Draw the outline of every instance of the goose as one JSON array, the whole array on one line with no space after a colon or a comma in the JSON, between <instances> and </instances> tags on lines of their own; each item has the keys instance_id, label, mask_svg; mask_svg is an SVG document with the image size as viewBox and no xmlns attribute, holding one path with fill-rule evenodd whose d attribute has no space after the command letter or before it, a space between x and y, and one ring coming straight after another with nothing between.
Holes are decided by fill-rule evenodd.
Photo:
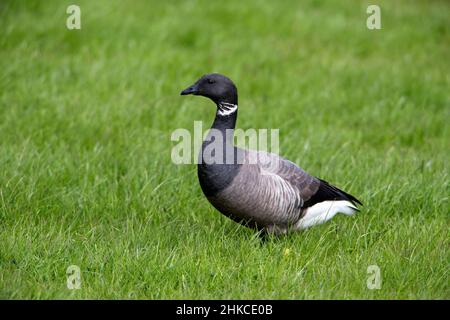
<instances>
[{"instance_id":1,"label":"goose","mask_svg":"<svg viewBox=\"0 0 450 320\"><path fill-rule=\"evenodd\" d=\"M238 111L238 94L236 86L228 77L215 73L204 75L192 85L182 91L180 95L196 95L208 98L216 104L216 112L213 124L202 144L198 160L197 170L200 186L208 201L220 212L234 221L259 231L263 234L285 234L292 231L302 230L328 221L338 213L351 215L358 211L358 205L363 205L358 199L321 179L310 175L296 164L273 153L239 148L234 145L233 137ZM224 139L218 139L216 134L221 134Z\"/></svg>"}]
</instances>

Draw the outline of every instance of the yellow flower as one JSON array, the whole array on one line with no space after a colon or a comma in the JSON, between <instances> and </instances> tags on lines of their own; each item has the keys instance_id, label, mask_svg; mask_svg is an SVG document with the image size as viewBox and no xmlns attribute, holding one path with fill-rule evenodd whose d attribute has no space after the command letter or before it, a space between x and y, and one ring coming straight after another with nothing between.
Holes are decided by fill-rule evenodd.
<instances>
[{"instance_id":1,"label":"yellow flower","mask_svg":"<svg viewBox=\"0 0 450 320\"><path fill-rule=\"evenodd\" d=\"M289 248L285 248L283 252L283 254L285 257L289 255L291 251Z\"/></svg>"}]
</instances>

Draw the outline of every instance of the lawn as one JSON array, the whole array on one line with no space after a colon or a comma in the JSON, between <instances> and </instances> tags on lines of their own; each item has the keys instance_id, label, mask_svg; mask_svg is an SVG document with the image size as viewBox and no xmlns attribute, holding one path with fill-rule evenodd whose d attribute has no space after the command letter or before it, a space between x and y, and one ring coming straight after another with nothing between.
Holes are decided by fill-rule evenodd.
<instances>
[{"instance_id":1,"label":"lawn","mask_svg":"<svg viewBox=\"0 0 450 320\"><path fill-rule=\"evenodd\" d=\"M22 1L2 0L0 10L0 298L9 299L144 299L267 299L450 299L449 267L450 53L450 3L446 1L239 1ZM204 98L180 97L178 93L202 74L219 71L233 79L239 89L239 128L280 129L280 153L312 174L329 181L358 197L365 204L360 213L351 217L340 215L326 224L262 243L254 232L232 222L212 208L202 194L197 179L195 165L175 165L171 160L171 133L178 128L192 130L194 121L203 121L206 130L214 118L214 106ZM366 24L368 4L380 4L382 30L368 30ZM81 7L81 30L66 29L67 6L75 3ZM79 267L81 274L80 290L68 290L66 270L71 264ZM368 289L369 266L378 266L381 277L380 289Z\"/></svg>"}]
</instances>

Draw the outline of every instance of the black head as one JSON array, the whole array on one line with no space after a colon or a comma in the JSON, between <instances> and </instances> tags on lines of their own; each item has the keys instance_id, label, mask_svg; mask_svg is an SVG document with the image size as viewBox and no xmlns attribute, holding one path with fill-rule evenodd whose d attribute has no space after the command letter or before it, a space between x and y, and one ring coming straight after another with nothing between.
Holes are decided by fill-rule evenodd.
<instances>
[{"instance_id":1,"label":"black head","mask_svg":"<svg viewBox=\"0 0 450 320\"><path fill-rule=\"evenodd\" d=\"M221 102L225 102L233 104L237 104L237 89L233 82L228 78L224 76L219 74L214 73L212 74L208 74L203 76L194 84L181 92L181 95L186 95L191 94L203 96L211 99L217 104Z\"/></svg>"}]
</instances>

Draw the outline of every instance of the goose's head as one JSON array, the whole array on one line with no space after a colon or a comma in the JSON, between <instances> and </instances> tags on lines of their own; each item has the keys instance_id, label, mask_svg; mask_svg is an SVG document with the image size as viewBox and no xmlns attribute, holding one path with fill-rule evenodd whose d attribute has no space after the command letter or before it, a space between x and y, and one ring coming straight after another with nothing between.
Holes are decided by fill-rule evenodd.
<instances>
[{"instance_id":1,"label":"goose's head","mask_svg":"<svg viewBox=\"0 0 450 320\"><path fill-rule=\"evenodd\" d=\"M186 95L190 94L203 96L212 99L216 104L223 103L227 103L237 105L237 89L233 82L228 78L222 75L215 73L209 74L203 76L199 79L192 85L186 89L181 92L181 95Z\"/></svg>"}]
</instances>

